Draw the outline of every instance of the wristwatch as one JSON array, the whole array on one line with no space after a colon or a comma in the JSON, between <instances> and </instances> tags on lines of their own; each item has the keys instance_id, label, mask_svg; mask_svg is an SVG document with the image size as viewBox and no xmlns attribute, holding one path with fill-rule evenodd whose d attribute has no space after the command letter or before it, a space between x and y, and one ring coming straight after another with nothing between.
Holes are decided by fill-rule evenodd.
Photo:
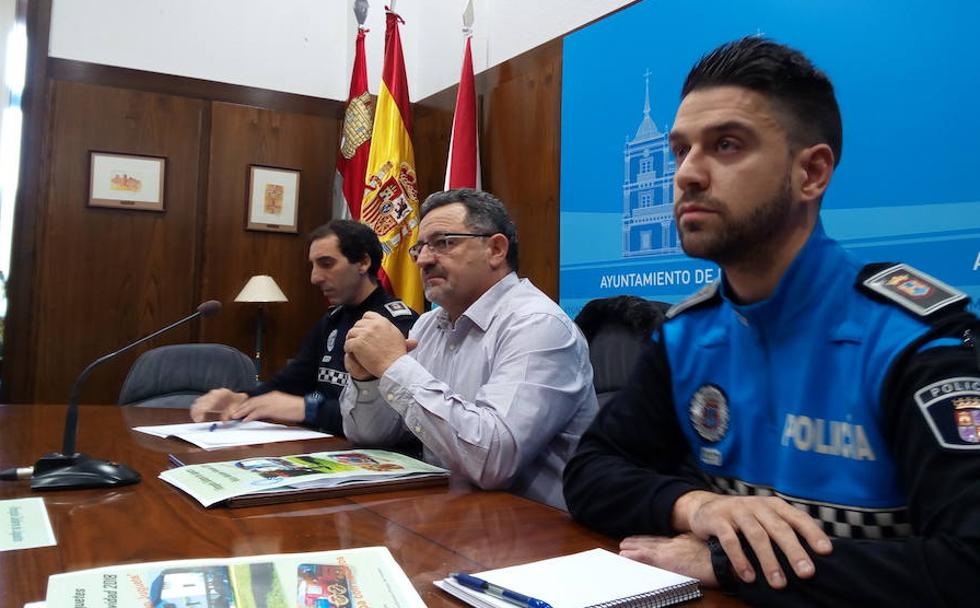
<instances>
[{"instance_id":1,"label":"wristwatch","mask_svg":"<svg viewBox=\"0 0 980 608\"><path fill-rule=\"evenodd\" d=\"M717 537L711 535L707 542L710 554L711 565L717 581L722 591L729 594L734 594L737 586L737 582L733 573L730 560Z\"/></svg>"},{"instance_id":2,"label":"wristwatch","mask_svg":"<svg viewBox=\"0 0 980 608\"><path fill-rule=\"evenodd\" d=\"M304 424L309 425L315 425L317 420L319 409L326 400L325 396L317 390L304 395Z\"/></svg>"}]
</instances>

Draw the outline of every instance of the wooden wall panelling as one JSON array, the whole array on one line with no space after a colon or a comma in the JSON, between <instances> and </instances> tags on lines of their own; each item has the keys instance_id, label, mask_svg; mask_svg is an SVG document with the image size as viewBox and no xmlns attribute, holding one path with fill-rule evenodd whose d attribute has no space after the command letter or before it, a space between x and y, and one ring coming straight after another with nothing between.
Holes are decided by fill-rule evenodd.
<instances>
[{"instance_id":1,"label":"wooden wall panelling","mask_svg":"<svg viewBox=\"0 0 980 608\"><path fill-rule=\"evenodd\" d=\"M198 277L194 266L198 207L197 197L200 132L205 104L199 100L63 81L51 81L49 173L45 187L44 232L38 247L37 295L33 312L37 335L33 353L36 372L33 400L37 402L65 402L74 377L93 359L189 313L196 306L194 288ZM86 207L89 187L89 150L166 156L165 213ZM123 377L136 356L134 352L95 371L83 393L83 403L115 402ZM192 328L185 326L148 345L190 340Z\"/></svg>"},{"instance_id":2,"label":"wooden wall panelling","mask_svg":"<svg viewBox=\"0 0 980 608\"><path fill-rule=\"evenodd\" d=\"M445 179L445 174L457 87L454 86L424 99L412 105L414 132L412 137L421 202L431 193L443 190Z\"/></svg>"},{"instance_id":3,"label":"wooden wall panelling","mask_svg":"<svg viewBox=\"0 0 980 608\"><path fill-rule=\"evenodd\" d=\"M545 44L504 63L485 73L479 82L484 99L484 130L481 153L485 155L489 189L509 204L521 233L521 272L556 301L558 296L558 249L560 170L561 74L562 46L560 39Z\"/></svg>"},{"instance_id":4,"label":"wooden wall panelling","mask_svg":"<svg viewBox=\"0 0 980 608\"><path fill-rule=\"evenodd\" d=\"M508 207L517 225L520 238L520 272L556 301L558 296L558 255L560 164L561 79L562 43L558 38L477 75L476 82L477 94L480 99L480 142L483 188L499 197ZM442 189L456 93L456 86L419 101L415 106L415 148L421 194L425 195Z\"/></svg>"},{"instance_id":5,"label":"wooden wall panelling","mask_svg":"<svg viewBox=\"0 0 980 608\"><path fill-rule=\"evenodd\" d=\"M254 339L254 308L230 302L251 274L273 274L292 301L270 307L263 372L275 371L295 351L303 334L323 311L323 300L309 284L305 240L300 236L245 231L245 180L249 163L291 167L302 170L299 228L303 234L329 218L334 159L338 144L343 104L162 75L132 74L122 69L51 59L47 61L57 94L46 119L45 155L50 177L41 176L36 207L23 214L38 247L35 261L28 242L14 255L29 261L12 272L11 288L27 279L35 288L13 294L11 316L28 302L32 314L19 310L18 318L32 321L12 330L9 357L4 378L24 378L12 401L63 401L73 377L91 358L185 313L202 299L217 298L227 304L222 315L170 337L169 342L192 338L227 343L251 353ZM557 39L477 75L484 187L507 202L521 233L521 273L557 299L561 41ZM165 216L85 208L88 149L117 149L168 156L168 210ZM442 188L456 87L415 104L415 151L422 195ZM113 401L129 358L96 375L85 401ZM275 111L210 100L265 104Z\"/></svg>"},{"instance_id":6,"label":"wooden wall panelling","mask_svg":"<svg viewBox=\"0 0 980 608\"><path fill-rule=\"evenodd\" d=\"M225 305L221 315L205 322L201 328L202 341L227 343L251 355L254 349L255 305L234 303L234 298L252 274L272 275L289 299L288 303L269 305L268 310L262 369L264 380L295 354L303 337L325 310L322 295L309 284L308 246L304 235L330 218L334 167L342 116L342 104L337 103L334 116L285 113L225 103L213 103L212 110L209 181L203 257L201 298L220 299ZM301 170L298 227L299 235L246 231L246 182L250 163Z\"/></svg>"}]
</instances>

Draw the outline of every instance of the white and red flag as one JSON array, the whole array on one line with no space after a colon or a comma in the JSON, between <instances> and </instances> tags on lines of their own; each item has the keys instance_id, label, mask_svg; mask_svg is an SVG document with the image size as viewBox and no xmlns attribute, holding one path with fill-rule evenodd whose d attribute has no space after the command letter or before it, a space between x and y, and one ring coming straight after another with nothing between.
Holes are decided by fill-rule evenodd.
<instances>
[{"instance_id":1,"label":"white and red flag","mask_svg":"<svg viewBox=\"0 0 980 608\"><path fill-rule=\"evenodd\" d=\"M477 117L477 105L471 47L473 15L472 0L467 3L463 18L464 24L465 46L450 143L445 178L445 190L463 187L481 189L481 180Z\"/></svg>"},{"instance_id":2,"label":"white and red flag","mask_svg":"<svg viewBox=\"0 0 980 608\"><path fill-rule=\"evenodd\" d=\"M368 87L365 53L365 35L367 31L363 26L364 18L358 13L359 26L355 44L355 56L351 78L340 149L337 157L333 204L333 219L360 219L366 172L371 143L373 124L373 109ZM363 2L364 17L366 17L367 2ZM356 12L362 7L354 7Z\"/></svg>"}]
</instances>

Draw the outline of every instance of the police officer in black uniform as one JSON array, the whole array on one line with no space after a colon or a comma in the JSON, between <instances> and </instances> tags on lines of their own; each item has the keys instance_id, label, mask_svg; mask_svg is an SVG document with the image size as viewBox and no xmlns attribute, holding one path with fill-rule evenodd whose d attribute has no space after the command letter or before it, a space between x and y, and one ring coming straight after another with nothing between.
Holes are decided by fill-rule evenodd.
<instances>
[{"instance_id":1,"label":"police officer in black uniform","mask_svg":"<svg viewBox=\"0 0 980 608\"><path fill-rule=\"evenodd\" d=\"M365 312L373 311L389 319L406 336L418 316L414 310L385 292L378 284L377 274L381 264L382 252L380 243L370 227L351 220L334 220L312 231L310 238L309 259L312 265L311 283L320 289L333 306L306 336L298 353L287 365L270 379L250 391L238 393L225 388L213 390L197 399L191 409L192 420L202 421L210 414L219 413L222 419L265 419L303 424L343 437L342 419L337 401L348 377L344 364L344 344L348 330Z\"/></svg>"}]
</instances>

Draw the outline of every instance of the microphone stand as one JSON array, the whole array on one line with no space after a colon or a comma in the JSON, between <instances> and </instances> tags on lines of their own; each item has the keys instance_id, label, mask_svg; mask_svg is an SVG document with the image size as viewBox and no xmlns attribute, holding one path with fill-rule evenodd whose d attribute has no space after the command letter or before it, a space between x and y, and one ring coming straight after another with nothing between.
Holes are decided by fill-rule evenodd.
<instances>
[{"instance_id":1,"label":"microphone stand","mask_svg":"<svg viewBox=\"0 0 980 608\"><path fill-rule=\"evenodd\" d=\"M208 316L220 310L220 302L209 301L200 305L196 312L140 339L118 350L100 357L85 368L78 377L71 388L63 438L62 451L46 454L34 465L31 480L31 488L35 490L74 489L123 486L138 483L141 478L139 473L123 464L97 459L75 451L78 426L80 388L95 367L155 337L199 316Z\"/></svg>"}]
</instances>

